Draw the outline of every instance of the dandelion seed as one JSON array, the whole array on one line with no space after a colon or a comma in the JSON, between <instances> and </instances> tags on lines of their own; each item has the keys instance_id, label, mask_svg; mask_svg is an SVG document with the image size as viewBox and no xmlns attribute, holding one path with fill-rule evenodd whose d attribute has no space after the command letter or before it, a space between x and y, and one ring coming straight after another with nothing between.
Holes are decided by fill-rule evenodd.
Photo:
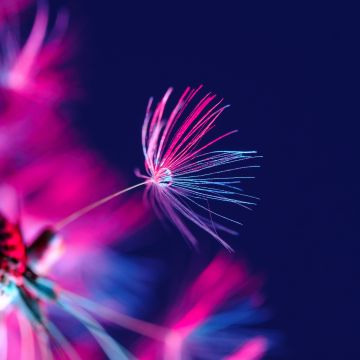
<instances>
[{"instance_id":1,"label":"dandelion seed","mask_svg":"<svg viewBox=\"0 0 360 360\"><path fill-rule=\"evenodd\" d=\"M236 131L226 133L212 140L204 141L207 134L215 125L217 119L227 106L221 106L222 100L216 101L216 95L209 93L198 102L185 117L184 113L188 110L190 104L201 88L201 86L196 89L187 88L167 119L164 114L166 105L173 90L169 89L152 113L151 109L153 100L149 101L142 130L142 143L145 160L145 167L147 175L138 175L148 180L147 185L147 198L161 217L167 216L171 221L192 244L196 244L195 238L184 220L188 220L204 230L223 244L226 248L230 248L218 234L217 230L233 233L233 231L214 221L212 216L236 223L238 222L212 210L208 203L213 200L248 208L255 204L256 197L245 195L239 185L242 180L250 177L234 175L237 171L258 166L252 165L239 166L241 162L257 157L255 151L208 151L208 148L220 140Z\"/></svg>"},{"instance_id":2,"label":"dandelion seed","mask_svg":"<svg viewBox=\"0 0 360 360\"><path fill-rule=\"evenodd\" d=\"M145 181L110 195L68 216L55 226L58 230L97 207L135 188L146 185L145 196L161 219L167 217L192 244L196 245L197 241L186 221L194 224L208 233L229 250L232 249L217 232L220 231L232 234L237 234L233 230L213 219L217 218L241 225L238 221L213 210L209 205L211 201L232 205L236 205L248 209L255 205L258 198L245 194L239 186L242 181L254 177L237 175L241 170L259 167L256 165L242 165L242 162L254 159L259 157L256 151L208 151L207 149L222 139L236 132L231 131L205 142L206 135L214 128L216 120L227 106L221 106L222 100L215 101L216 95L209 93L202 98L186 116L184 115L190 103L203 86L196 89L187 88L166 120L164 115L167 102L173 89L168 90L153 112L151 108L153 101L151 97L147 107L146 114L142 129L142 145L145 158L146 176L136 169L136 175Z\"/></svg>"}]
</instances>

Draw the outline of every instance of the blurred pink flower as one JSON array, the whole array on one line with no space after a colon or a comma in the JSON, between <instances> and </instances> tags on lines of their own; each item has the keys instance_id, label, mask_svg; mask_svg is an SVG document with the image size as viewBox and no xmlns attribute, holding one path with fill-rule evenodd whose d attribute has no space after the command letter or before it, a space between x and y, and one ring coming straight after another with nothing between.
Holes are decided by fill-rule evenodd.
<instances>
[{"instance_id":1,"label":"blurred pink flower","mask_svg":"<svg viewBox=\"0 0 360 360\"><path fill-rule=\"evenodd\" d=\"M46 153L48 138L39 136L36 142L32 134L33 128L16 118L7 126L3 126L2 137L4 141L2 145L4 150L0 168L1 180L12 187L22 205L20 214L23 236L28 245L42 229L106 193L124 180L93 152L81 146L78 142L72 143L76 136L61 118L52 117L51 121L53 125L57 124L68 135L64 141L64 147L58 139L49 148L50 152ZM51 246L41 260L32 264L34 270L40 275L49 276L62 286L85 296L105 303L116 297L117 310L124 312L136 312L149 289L147 285L151 282L151 268L147 267L145 273L141 263L137 264L130 260L110 253L104 246L116 240L118 242L128 237L149 221L139 199L133 197L101 208L63 229L62 234ZM2 344L9 342L7 349L7 359L19 359L20 353L14 350L28 348L28 355L34 348L33 355L36 359L41 350L29 340L36 343L33 333L26 334L27 343L20 331L32 332L31 326L21 313L16 310L16 306L6 306L7 301L11 303L13 299L2 298L3 304L6 310L3 317ZM14 211L15 206L5 199L11 192L8 187L1 192L2 204L5 214ZM38 118L40 128L46 128L47 117ZM78 330L77 337L83 332ZM31 118L26 120L31 124ZM99 281L94 281L94 275ZM112 281L111 287L107 284Z\"/></svg>"},{"instance_id":2,"label":"blurred pink flower","mask_svg":"<svg viewBox=\"0 0 360 360\"><path fill-rule=\"evenodd\" d=\"M30 32L24 44L21 39L19 25L19 14L8 17L0 23L0 84L3 88L26 97L30 98L39 103L56 103L75 95L76 89L74 81L74 74L65 66L72 52L70 42L75 41L66 35L68 27L68 14L63 11L59 13L51 32L48 31L49 19L49 13L46 1L38 1L35 19Z\"/></svg>"},{"instance_id":3,"label":"blurred pink flower","mask_svg":"<svg viewBox=\"0 0 360 360\"><path fill-rule=\"evenodd\" d=\"M260 359L266 353L272 342L270 334L252 327L256 323L263 321L264 313L261 308L262 299L258 292L259 280L250 276L244 264L238 261L231 261L226 255L218 255L186 290L179 300L173 304L164 326L169 329L162 341L154 342L148 342L144 341L141 345L137 357L142 360L170 359L174 360L181 359L226 359L251 360Z\"/></svg>"}]
</instances>

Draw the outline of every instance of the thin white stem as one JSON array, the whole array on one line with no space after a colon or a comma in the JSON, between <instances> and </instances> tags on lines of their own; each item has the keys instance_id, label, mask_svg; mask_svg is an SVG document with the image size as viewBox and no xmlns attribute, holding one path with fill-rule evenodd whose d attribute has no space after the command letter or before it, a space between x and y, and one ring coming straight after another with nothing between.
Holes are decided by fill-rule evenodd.
<instances>
[{"instance_id":1,"label":"thin white stem","mask_svg":"<svg viewBox=\"0 0 360 360\"><path fill-rule=\"evenodd\" d=\"M131 190L144 185L148 183L150 181L148 180L141 183L137 184L116 192L93 203L89 205L88 205L81 209L76 211L65 218L61 220L54 225L54 230L57 231L61 230L63 228L69 224L98 207L125 193Z\"/></svg>"}]
</instances>

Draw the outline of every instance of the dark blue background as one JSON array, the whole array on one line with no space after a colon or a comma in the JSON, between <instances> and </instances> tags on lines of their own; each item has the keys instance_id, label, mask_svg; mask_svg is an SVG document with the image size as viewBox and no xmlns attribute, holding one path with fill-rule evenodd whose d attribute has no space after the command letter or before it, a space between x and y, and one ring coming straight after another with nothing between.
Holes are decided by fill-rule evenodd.
<instances>
[{"instance_id":1,"label":"dark blue background","mask_svg":"<svg viewBox=\"0 0 360 360\"><path fill-rule=\"evenodd\" d=\"M294 8L262 6L252 9L217 3L215 7L187 5L178 2L163 8L138 3L132 9L117 1L82 2L76 6L77 21L76 26L80 30L81 70L88 97L78 109L78 126L87 136L91 144L133 180L133 168L143 164L140 142L140 130L147 100L152 95L159 99L169 86L174 86L178 97L186 85L204 84L206 89L217 93L232 105L218 122L218 133L237 127L239 133L225 142L225 148L256 149L263 155L262 167L250 189L263 199L254 213L238 213L245 224L238 239L230 243L248 260L255 270L266 274L265 293L273 313L271 326L284 334L283 344L270 358L287 359L359 359L357 318L354 311L359 303L357 258L359 253L359 241L349 220L354 220L345 209L352 210L349 198L356 189L348 170L353 165L350 156L355 146L355 137L345 125L344 112L332 90L339 85L342 76L339 72L340 55L334 49L328 56L327 49L339 41L339 34L328 18L328 8L310 9L304 12ZM181 266L195 256L184 244L180 236L167 233L155 225L160 245L151 243L148 250L172 263L174 280L181 277ZM213 251L215 247L203 236L204 248Z\"/></svg>"}]
</instances>

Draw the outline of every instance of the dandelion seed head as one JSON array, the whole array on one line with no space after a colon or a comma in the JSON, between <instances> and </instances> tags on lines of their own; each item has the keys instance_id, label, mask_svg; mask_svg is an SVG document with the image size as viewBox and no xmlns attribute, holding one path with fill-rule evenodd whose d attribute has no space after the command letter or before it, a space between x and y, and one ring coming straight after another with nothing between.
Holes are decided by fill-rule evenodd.
<instances>
[{"instance_id":1,"label":"dandelion seed head","mask_svg":"<svg viewBox=\"0 0 360 360\"><path fill-rule=\"evenodd\" d=\"M225 137L237 131L231 131L219 136L214 139L206 140L208 134L214 127L217 119L227 106L222 106L222 100L216 101L216 95L209 93L204 96L197 103L193 101L202 87L195 89L187 88L173 109L167 115L166 106L173 89L169 89L153 111L152 109L153 99L149 101L142 130L142 144L145 161L145 168L147 175L138 175L148 180L148 190L146 194L147 199L161 217L166 216L179 230L185 238L195 245L197 241L189 228L187 222L192 223L204 230L230 250L230 248L219 234L219 230L234 234L234 231L217 222L216 218L240 224L239 222L213 210L209 202L221 202L230 205L237 205L248 209L255 205L256 198L245 194L239 184L251 176L238 176L242 170L257 167L256 165L248 165L240 166L240 162L257 158L256 151L208 151L210 147Z\"/></svg>"}]
</instances>

